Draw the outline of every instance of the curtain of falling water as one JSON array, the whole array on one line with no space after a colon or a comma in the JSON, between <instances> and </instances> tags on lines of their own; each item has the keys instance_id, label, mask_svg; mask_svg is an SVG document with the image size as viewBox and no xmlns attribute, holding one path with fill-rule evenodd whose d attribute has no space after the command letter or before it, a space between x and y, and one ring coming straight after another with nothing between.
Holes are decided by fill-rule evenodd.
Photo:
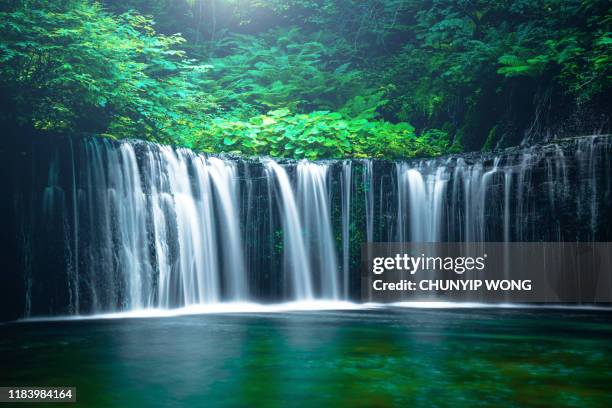
<instances>
[{"instance_id":1,"label":"curtain of falling water","mask_svg":"<svg viewBox=\"0 0 612 408\"><path fill-rule=\"evenodd\" d=\"M349 284L350 278L350 268L349 264L350 250L350 223L351 201L352 179L352 162L347 160L342 162L342 172L341 185L342 191L341 195L342 199L342 253L343 289L344 287L343 294L345 298L348 297Z\"/></svg>"},{"instance_id":2,"label":"curtain of falling water","mask_svg":"<svg viewBox=\"0 0 612 408\"><path fill-rule=\"evenodd\" d=\"M397 237L400 242L408 240L420 242L445 240L470 242L485 241L577 240L594 239L602 225L601 209L606 207L604 197L610 198L610 142L592 137L585 137L573 142L564 149L559 145L529 148L521 151L486 157L463 157L395 164L397 179ZM569 166L574 168L574 178L570 181ZM581 227L580 223L586 223L586 228ZM446 231L446 238L441 231Z\"/></svg>"},{"instance_id":3,"label":"curtain of falling water","mask_svg":"<svg viewBox=\"0 0 612 408\"><path fill-rule=\"evenodd\" d=\"M163 301L171 302L175 300L180 304L190 304L206 301L200 298L200 292L201 274L204 260L202 252L202 230L197 213L197 206L189 175L189 171L182 151L175 151L167 147L162 147L160 151L163 161L167 167L167 183L172 202L171 206L174 211L173 217L166 220L175 220L176 236L178 244L178 253L175 260L177 271L174 281L170 280L170 276L166 274L160 277L159 287L165 291L160 294ZM154 235L154 239L157 243L155 247L164 247L168 245L167 236L160 236ZM172 296L173 288L181 289ZM162 232L162 227L153 232Z\"/></svg>"},{"instance_id":4,"label":"curtain of falling water","mask_svg":"<svg viewBox=\"0 0 612 408\"><path fill-rule=\"evenodd\" d=\"M310 275L311 269L304 239L302 222L299 215L294 193L286 171L278 164L271 160L266 163L268 170L272 173L278 182L279 190L279 196L278 200L280 203L283 226L284 260L285 269L288 273L293 289L293 297L297 299L314 299L314 294L312 280Z\"/></svg>"},{"instance_id":5,"label":"curtain of falling water","mask_svg":"<svg viewBox=\"0 0 612 408\"><path fill-rule=\"evenodd\" d=\"M340 299L340 283L338 279L338 270L335 245L332 233L328 183L328 174L329 166L324 164L318 164L302 161L297 166L297 190L299 211L303 228L302 233L305 237L305 242L310 261L311 273L319 275L319 297L327 299Z\"/></svg>"},{"instance_id":6,"label":"curtain of falling water","mask_svg":"<svg viewBox=\"0 0 612 408\"><path fill-rule=\"evenodd\" d=\"M175 149L150 143L88 139L48 155L39 203L25 208L39 208L41 212L23 227L24 263L24 314L41 314L60 304L64 313L85 313L249 300L350 299L349 283L359 272L351 269L350 243L354 233L360 234L364 240L429 241L610 240L612 185L609 138L587 137L560 144L511 150L497 154L469 154L444 158L391 163L369 160L316 163L243 162L256 176L248 180L248 190L238 173L237 161L206 157L185 149ZM64 258L62 279L50 279L44 265L53 258L53 241L60 245L59 256ZM244 220L244 206L255 202L262 203ZM280 272L271 269L278 256ZM245 260L245 248L249 248L249 268ZM37 221L45 229L36 229Z\"/></svg>"},{"instance_id":7,"label":"curtain of falling water","mask_svg":"<svg viewBox=\"0 0 612 408\"><path fill-rule=\"evenodd\" d=\"M372 160L363 160L363 179L365 207L366 227L366 242L373 242L374 228L374 222L373 218L374 214L374 191L373 168L373 164Z\"/></svg>"},{"instance_id":8,"label":"curtain of falling water","mask_svg":"<svg viewBox=\"0 0 612 408\"><path fill-rule=\"evenodd\" d=\"M217 302L222 299L221 276L225 283L224 300L241 300L247 297L240 228L237 218L237 188L234 164L213 158L207 159L187 150L175 150L166 146L148 145L144 147L142 168L146 175L141 174L133 144L123 142L118 147L94 140L86 142L85 151L87 164L81 190L86 192L88 224L86 229L89 235L86 247L88 256L85 290L89 291L90 309L94 311L136 309L154 306L166 307Z\"/></svg>"},{"instance_id":9,"label":"curtain of falling water","mask_svg":"<svg viewBox=\"0 0 612 408\"><path fill-rule=\"evenodd\" d=\"M413 242L436 242L442 240L442 211L445 198L448 176L445 166L440 163L430 162L423 162L417 168L405 163L396 163L396 171L398 178L398 209L399 213L398 242L405 242L404 231L409 228L409 240ZM408 213L408 217L403 216Z\"/></svg>"},{"instance_id":10,"label":"curtain of falling water","mask_svg":"<svg viewBox=\"0 0 612 408\"><path fill-rule=\"evenodd\" d=\"M121 270L125 271L123 283L127 293L125 308L138 309L146 307L150 305L151 290L149 253L147 249L147 231L145 227L147 210L146 197L142 189L142 184L134 150L130 144L123 144L117 149L109 150L108 162L112 164L109 168L109 185L108 189L115 211L114 218L121 221L114 226L118 229L117 239L118 249L116 254Z\"/></svg>"},{"instance_id":11,"label":"curtain of falling water","mask_svg":"<svg viewBox=\"0 0 612 408\"><path fill-rule=\"evenodd\" d=\"M221 228L221 238L224 242L223 248L223 258L227 264L224 275L229 279L229 294L230 300L245 300L247 296L247 289L246 285L243 246L241 239L240 227L238 223L238 189L235 165L216 158L209 158L209 174L216 191L218 215L222 223Z\"/></svg>"}]
</instances>

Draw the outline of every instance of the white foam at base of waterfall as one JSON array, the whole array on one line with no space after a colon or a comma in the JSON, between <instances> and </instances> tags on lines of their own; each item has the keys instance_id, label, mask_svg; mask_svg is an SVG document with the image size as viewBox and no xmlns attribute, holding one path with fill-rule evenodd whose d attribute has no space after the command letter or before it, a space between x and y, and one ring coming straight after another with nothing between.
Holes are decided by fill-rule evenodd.
<instances>
[{"instance_id":1,"label":"white foam at base of waterfall","mask_svg":"<svg viewBox=\"0 0 612 408\"><path fill-rule=\"evenodd\" d=\"M85 315L50 316L40 316L21 319L15 322L20 323L83 320L124 319L147 318L160 318L203 315L223 315L242 314L249 315L312 312L355 312L372 310L430 309L434 310L443 309L520 309L587 310L612 311L612 306L551 304L543 305L512 303L451 302L445 301L410 301L385 304L372 302L366 303L358 303L343 301L300 301L270 304L266 304L246 302L226 302L213 305L194 305L173 309L166 309L154 308L120 312Z\"/></svg>"}]
</instances>

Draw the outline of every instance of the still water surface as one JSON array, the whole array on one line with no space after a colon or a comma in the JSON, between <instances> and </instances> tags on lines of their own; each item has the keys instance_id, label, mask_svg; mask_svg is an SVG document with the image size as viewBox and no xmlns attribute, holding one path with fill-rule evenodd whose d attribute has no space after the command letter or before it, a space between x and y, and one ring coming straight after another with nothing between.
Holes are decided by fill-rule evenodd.
<instances>
[{"instance_id":1,"label":"still water surface","mask_svg":"<svg viewBox=\"0 0 612 408\"><path fill-rule=\"evenodd\" d=\"M420 309L384 308L371 310L195 315L174 317L14 323L0 325L0 385L77 386L78 405L98 407L161 406L220 407L351 406L577 406L608 406L612 400L612 311L520 309Z\"/></svg>"}]
</instances>

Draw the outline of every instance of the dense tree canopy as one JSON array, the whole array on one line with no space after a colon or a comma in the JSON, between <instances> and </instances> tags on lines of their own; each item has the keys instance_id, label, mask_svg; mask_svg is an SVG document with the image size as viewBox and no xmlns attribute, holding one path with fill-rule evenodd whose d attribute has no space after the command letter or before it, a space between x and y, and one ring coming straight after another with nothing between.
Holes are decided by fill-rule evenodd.
<instances>
[{"instance_id":1,"label":"dense tree canopy","mask_svg":"<svg viewBox=\"0 0 612 408\"><path fill-rule=\"evenodd\" d=\"M232 0L138 0L93 2L86 0L7 0L0 5L0 120L6 130L80 134L94 134L117 138L140 138L187 146L210 152L234 151L246 154L268 154L284 157L403 157L436 155L465 148L472 150L512 144L541 133L555 131L554 124L573 117L586 124L576 130L609 128L612 48L612 10L608 2L600 0Z\"/></svg>"}]
</instances>

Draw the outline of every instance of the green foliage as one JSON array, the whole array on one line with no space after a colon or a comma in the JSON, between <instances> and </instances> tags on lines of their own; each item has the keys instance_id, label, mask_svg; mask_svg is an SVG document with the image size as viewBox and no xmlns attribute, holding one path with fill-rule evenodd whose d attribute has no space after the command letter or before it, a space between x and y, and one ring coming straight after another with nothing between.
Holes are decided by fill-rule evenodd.
<instances>
[{"instance_id":1,"label":"green foliage","mask_svg":"<svg viewBox=\"0 0 612 408\"><path fill-rule=\"evenodd\" d=\"M420 137L415 136L413 127L407 123L394 124L382 121L370 121L364 118L354 119L345 118L339 112L317 111L306 114L293 114L287 109L280 109L256 116L247 121L219 119L214 121L211 127L207 129L196 144L199 149L212 152L222 151L237 152L253 155L269 154L280 157L317 159L322 158L366 157L388 158L441 155L448 147L448 136L442 132L429 132Z\"/></svg>"},{"instance_id":2,"label":"green foliage","mask_svg":"<svg viewBox=\"0 0 612 408\"><path fill-rule=\"evenodd\" d=\"M282 107L297 110L327 109L336 110L348 99L364 89L359 85L363 81L361 73L350 68L350 61L339 65L328 58L335 51L315 40L302 35L297 27L291 27L287 29L278 29L255 36L232 34L219 41L215 46L226 56L210 58L209 62L212 67L210 78L206 83L206 88L213 94L218 96L225 110L249 114L255 112L261 113L268 110Z\"/></svg>"},{"instance_id":3,"label":"green foliage","mask_svg":"<svg viewBox=\"0 0 612 408\"><path fill-rule=\"evenodd\" d=\"M497 60L501 66L497 71L499 73L508 77L527 75L535 77L541 74L542 71L550 60L546 55L539 55L532 58L523 59L515 55L504 54Z\"/></svg>"},{"instance_id":4,"label":"green foliage","mask_svg":"<svg viewBox=\"0 0 612 408\"><path fill-rule=\"evenodd\" d=\"M357 157L405 157L434 155L466 149L495 148L500 140L510 140L536 121L536 111L546 110L562 117L570 106L595 105L609 119L612 52L612 10L604 0L332 0L135 0L94 2L89 0L6 0L0 6L0 124L54 132L100 134L115 138L134 137L198 148L211 152L224 151L300 158Z\"/></svg>"},{"instance_id":5,"label":"green foliage","mask_svg":"<svg viewBox=\"0 0 612 408\"><path fill-rule=\"evenodd\" d=\"M2 42L0 46L0 87L9 101L3 101L9 110L3 109L4 113L11 116L3 120L17 120L20 124L42 130L73 132L94 132L114 137L139 137L178 143L182 143L186 128L201 120L207 104L207 96L196 87L194 80L206 70L206 66L191 64L182 51L175 48L185 41L178 35L165 36L154 33L150 19L135 13L112 16L104 12L99 4L82 1L52 2L17 2L20 6L0 13L0 29L2 33Z\"/></svg>"},{"instance_id":6,"label":"green foliage","mask_svg":"<svg viewBox=\"0 0 612 408\"><path fill-rule=\"evenodd\" d=\"M598 0L516 0L508 2L476 0L472 1L437 0L430 2L410 2L406 9L413 17L404 17L413 24L409 29L417 39L403 44L397 53L380 59L378 65L387 67L377 81L393 84L393 92L387 96L394 102L384 109L393 118L410 121L419 129L433 126L448 129L456 139L464 130L473 142L471 148L480 147L488 136L489 129L498 124L497 140L503 136L504 129L526 127L535 120L534 100L548 100L547 95L555 94L559 96L548 109L563 111L568 104L581 103L602 99L610 90L610 60L611 56L610 33L611 13L608 3ZM490 140L487 146L494 146L494 141Z\"/></svg>"}]
</instances>

